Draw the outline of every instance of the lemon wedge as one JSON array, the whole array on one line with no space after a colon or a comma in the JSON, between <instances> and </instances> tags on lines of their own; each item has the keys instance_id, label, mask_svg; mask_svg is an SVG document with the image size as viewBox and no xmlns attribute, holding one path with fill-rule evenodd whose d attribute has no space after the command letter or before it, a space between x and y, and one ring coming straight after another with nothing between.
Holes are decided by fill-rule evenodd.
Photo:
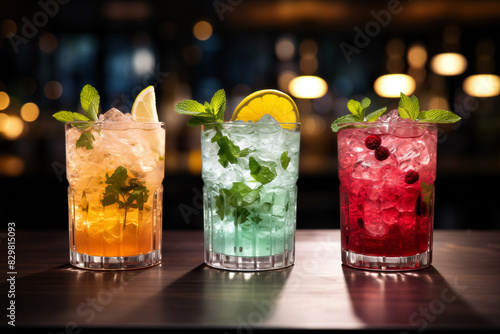
<instances>
[{"instance_id":1,"label":"lemon wedge","mask_svg":"<svg viewBox=\"0 0 500 334\"><path fill-rule=\"evenodd\" d=\"M137 121L142 122L158 122L158 116L156 106L155 94L153 86L148 86L139 93L134 102L132 107L131 114L133 118Z\"/></svg>"},{"instance_id":2,"label":"lemon wedge","mask_svg":"<svg viewBox=\"0 0 500 334\"><path fill-rule=\"evenodd\" d=\"M297 106L291 97L284 93L277 90L267 89L257 91L251 94L242 100L240 104L236 107L231 119L232 121L241 120L246 122L250 121L254 122L259 120L263 116L267 114L271 115L277 121L281 123L299 123L299 114ZM294 126L281 125L285 128L293 128Z\"/></svg>"},{"instance_id":3,"label":"lemon wedge","mask_svg":"<svg viewBox=\"0 0 500 334\"><path fill-rule=\"evenodd\" d=\"M155 94L153 86L149 86L142 90L137 96L134 102L131 110L131 114L134 119L139 122L159 122L158 117ZM153 128L146 136L146 137L151 146L152 151L158 154L160 160L164 160L164 136L161 128Z\"/></svg>"}]
</instances>

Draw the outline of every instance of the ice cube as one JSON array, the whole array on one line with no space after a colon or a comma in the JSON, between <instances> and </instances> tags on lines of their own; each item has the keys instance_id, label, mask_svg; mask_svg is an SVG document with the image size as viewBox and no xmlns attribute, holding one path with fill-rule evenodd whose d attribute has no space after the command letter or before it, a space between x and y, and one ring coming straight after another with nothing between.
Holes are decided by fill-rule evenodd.
<instances>
[{"instance_id":1,"label":"ice cube","mask_svg":"<svg viewBox=\"0 0 500 334\"><path fill-rule=\"evenodd\" d=\"M105 113L99 116L99 120L102 124L103 129L111 129L122 130L126 129L130 126L126 124L117 124L117 122L135 122L130 113L123 113L119 110L115 108L112 108Z\"/></svg>"},{"instance_id":2,"label":"ice cube","mask_svg":"<svg viewBox=\"0 0 500 334\"><path fill-rule=\"evenodd\" d=\"M398 109L394 109L381 116L377 121L389 123L387 122L398 122L402 120L397 110Z\"/></svg>"},{"instance_id":3,"label":"ice cube","mask_svg":"<svg viewBox=\"0 0 500 334\"><path fill-rule=\"evenodd\" d=\"M255 123L259 124L257 130L259 133L268 134L275 133L275 132L283 130L283 129L275 119L271 115L267 114L265 114Z\"/></svg>"}]
</instances>

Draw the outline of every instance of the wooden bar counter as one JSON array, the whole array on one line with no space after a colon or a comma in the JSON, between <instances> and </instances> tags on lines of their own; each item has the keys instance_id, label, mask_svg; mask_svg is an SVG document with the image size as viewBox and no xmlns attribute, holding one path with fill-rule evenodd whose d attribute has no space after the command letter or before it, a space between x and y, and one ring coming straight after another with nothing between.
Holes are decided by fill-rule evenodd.
<instances>
[{"instance_id":1,"label":"wooden bar counter","mask_svg":"<svg viewBox=\"0 0 500 334\"><path fill-rule=\"evenodd\" d=\"M1 234L1 271L6 278L1 281L3 309L2 333L12 330L31 329L34 333L157 332L171 332L236 333L279 332L370 331L404 333L475 331L499 332L500 328L500 231L438 230L434 232L434 258L432 267L418 271L386 273L359 270L342 266L340 259L340 230L298 230L296 237L296 265L287 269L255 273L226 271L209 268L203 262L203 233L199 231L163 231L163 261L161 265L147 269L127 271L94 271L77 269L68 264L68 237L65 231L16 231L15 274L11 276L7 263L7 230ZM9 301L15 300L15 328L8 325ZM14 276L15 298L7 298L12 285L7 279Z\"/></svg>"}]
</instances>

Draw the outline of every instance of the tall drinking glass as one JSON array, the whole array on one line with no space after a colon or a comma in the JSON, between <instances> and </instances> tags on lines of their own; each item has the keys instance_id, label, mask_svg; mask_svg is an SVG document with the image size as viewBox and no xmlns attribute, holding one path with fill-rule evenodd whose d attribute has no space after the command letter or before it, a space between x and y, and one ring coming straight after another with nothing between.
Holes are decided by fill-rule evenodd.
<instances>
[{"instance_id":1,"label":"tall drinking glass","mask_svg":"<svg viewBox=\"0 0 500 334\"><path fill-rule=\"evenodd\" d=\"M431 265L432 257L432 246L434 199L434 183L436 176L437 125L403 121L393 123L378 122L350 124L338 131L338 173L340 182L341 236L342 254L342 262L346 265L359 268L377 270L410 270L424 268Z\"/></svg>"},{"instance_id":2,"label":"tall drinking glass","mask_svg":"<svg viewBox=\"0 0 500 334\"><path fill-rule=\"evenodd\" d=\"M90 130L86 128L87 122L66 122L66 152L69 210L70 263L77 267L92 269L132 269L153 266L161 262L162 216L162 204L164 168L165 134L164 123L131 122L96 122ZM91 146L85 147L85 142Z\"/></svg>"},{"instance_id":3,"label":"tall drinking glass","mask_svg":"<svg viewBox=\"0 0 500 334\"><path fill-rule=\"evenodd\" d=\"M232 122L203 126L201 134L202 166L202 175L204 183L204 218L205 262L210 266L217 268L244 271L270 270L287 267L294 263L294 253L297 191L296 182L298 177L300 134L300 123L278 123L271 118L264 117L256 123Z\"/></svg>"}]
</instances>

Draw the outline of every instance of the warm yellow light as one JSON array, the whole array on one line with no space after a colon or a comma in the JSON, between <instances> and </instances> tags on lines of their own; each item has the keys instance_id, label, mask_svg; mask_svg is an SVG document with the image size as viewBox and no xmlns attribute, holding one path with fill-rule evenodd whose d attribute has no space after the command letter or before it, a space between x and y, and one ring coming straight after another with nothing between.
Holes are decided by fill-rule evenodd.
<instances>
[{"instance_id":1,"label":"warm yellow light","mask_svg":"<svg viewBox=\"0 0 500 334\"><path fill-rule=\"evenodd\" d=\"M327 83L322 78L315 76L300 76L291 80L288 88L290 92L294 97L311 99L315 98L319 98L325 95L327 91L328 87Z\"/></svg>"},{"instance_id":2,"label":"warm yellow light","mask_svg":"<svg viewBox=\"0 0 500 334\"><path fill-rule=\"evenodd\" d=\"M6 92L0 91L0 110L4 110L5 109L9 106L10 102L10 98L8 94Z\"/></svg>"},{"instance_id":3,"label":"warm yellow light","mask_svg":"<svg viewBox=\"0 0 500 334\"><path fill-rule=\"evenodd\" d=\"M285 70L278 75L277 83L280 90L287 93L289 92L289 86L290 82L298 75L293 71L289 70Z\"/></svg>"},{"instance_id":4,"label":"warm yellow light","mask_svg":"<svg viewBox=\"0 0 500 334\"><path fill-rule=\"evenodd\" d=\"M9 116L9 123L7 129L6 129L1 133L8 139L9 139L13 140L18 138L22 133L24 128L24 124L20 117L14 115L10 115L12 116Z\"/></svg>"},{"instance_id":5,"label":"warm yellow light","mask_svg":"<svg viewBox=\"0 0 500 334\"><path fill-rule=\"evenodd\" d=\"M195 38L199 40L204 41L208 39L212 36L213 30L212 26L209 22L205 21L198 21L193 28L193 34Z\"/></svg>"},{"instance_id":6,"label":"warm yellow light","mask_svg":"<svg viewBox=\"0 0 500 334\"><path fill-rule=\"evenodd\" d=\"M36 120L38 118L39 114L39 110L38 106L34 103L28 102L30 103L26 103L21 107L20 114L22 119L27 122L32 122Z\"/></svg>"},{"instance_id":7,"label":"warm yellow light","mask_svg":"<svg viewBox=\"0 0 500 334\"><path fill-rule=\"evenodd\" d=\"M473 75L466 78L463 84L463 88L466 93L471 96L480 97L488 97L495 96L500 94L500 77L497 75L490 75L483 74L481 75Z\"/></svg>"},{"instance_id":8,"label":"warm yellow light","mask_svg":"<svg viewBox=\"0 0 500 334\"><path fill-rule=\"evenodd\" d=\"M407 95L413 94L416 86L415 80L411 76L404 74L390 74L388 75L384 75L380 77L375 81L374 85L374 89L376 93L380 96L385 97L400 97L400 93L402 92Z\"/></svg>"},{"instance_id":9,"label":"warm yellow light","mask_svg":"<svg viewBox=\"0 0 500 334\"><path fill-rule=\"evenodd\" d=\"M466 58L462 55L457 53L444 53L436 55L432 58L430 63L432 70L436 73L440 75L446 76L450 76L462 74L467 68L467 62Z\"/></svg>"},{"instance_id":10,"label":"warm yellow light","mask_svg":"<svg viewBox=\"0 0 500 334\"><path fill-rule=\"evenodd\" d=\"M10 116L4 113L0 113L0 132L2 132L6 130L9 126L10 122Z\"/></svg>"},{"instance_id":11,"label":"warm yellow light","mask_svg":"<svg viewBox=\"0 0 500 334\"><path fill-rule=\"evenodd\" d=\"M0 157L0 175L13 176L18 176L23 173L25 164L24 163L19 157L12 155L6 155L8 156L4 156Z\"/></svg>"},{"instance_id":12,"label":"warm yellow light","mask_svg":"<svg viewBox=\"0 0 500 334\"><path fill-rule=\"evenodd\" d=\"M421 44L415 44L410 47L408 51L407 57L410 67L416 68L420 68L424 67L427 60L427 52L425 48L426 47Z\"/></svg>"},{"instance_id":13,"label":"warm yellow light","mask_svg":"<svg viewBox=\"0 0 500 334\"><path fill-rule=\"evenodd\" d=\"M188 157L188 168L189 172L195 175L199 175L201 172L202 165L201 154L201 150L199 149L194 149L189 152Z\"/></svg>"}]
</instances>

